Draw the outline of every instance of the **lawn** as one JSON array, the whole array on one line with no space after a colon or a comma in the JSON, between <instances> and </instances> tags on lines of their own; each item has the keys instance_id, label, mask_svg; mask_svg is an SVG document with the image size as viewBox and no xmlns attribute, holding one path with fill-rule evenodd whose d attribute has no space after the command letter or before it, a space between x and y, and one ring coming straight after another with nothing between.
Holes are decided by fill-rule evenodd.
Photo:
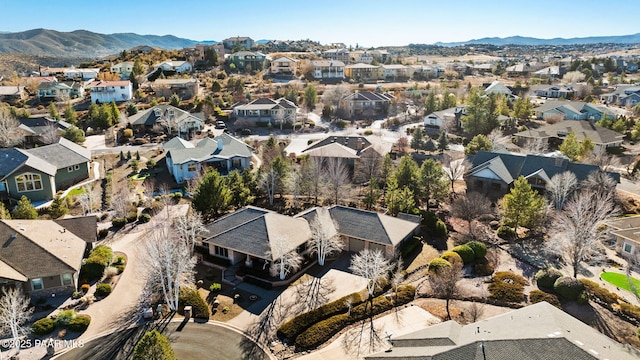
<instances>
[{"instance_id":1,"label":"lawn","mask_svg":"<svg viewBox=\"0 0 640 360\"><path fill-rule=\"evenodd\" d=\"M617 273L613 272L605 272L600 275L602 279L619 288L621 288L631 292L630 285L626 274ZM636 287L636 289L640 289L640 280L635 278L631 278Z\"/></svg>"},{"instance_id":2,"label":"lawn","mask_svg":"<svg viewBox=\"0 0 640 360\"><path fill-rule=\"evenodd\" d=\"M71 197L79 195L83 193L84 191L85 190L81 187L77 188L75 188L68 193L68 196L72 196Z\"/></svg>"}]
</instances>

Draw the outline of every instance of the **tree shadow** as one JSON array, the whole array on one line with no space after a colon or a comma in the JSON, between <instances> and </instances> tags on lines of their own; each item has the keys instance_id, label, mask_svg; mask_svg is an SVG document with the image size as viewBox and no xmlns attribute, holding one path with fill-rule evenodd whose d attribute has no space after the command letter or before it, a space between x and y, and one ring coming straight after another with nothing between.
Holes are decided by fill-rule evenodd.
<instances>
[{"instance_id":1,"label":"tree shadow","mask_svg":"<svg viewBox=\"0 0 640 360\"><path fill-rule=\"evenodd\" d=\"M341 345L345 353L354 359L360 359L365 356L382 350L387 343L385 339L390 337L391 334L383 334L383 329L381 325L374 323L374 319L372 311L372 304L369 302L365 311L369 312L369 316L356 324L344 334Z\"/></svg>"},{"instance_id":2,"label":"tree shadow","mask_svg":"<svg viewBox=\"0 0 640 360\"><path fill-rule=\"evenodd\" d=\"M245 331L245 335L240 344L243 359L257 360L268 359L260 345L265 346L276 338L277 327L281 324L283 320L287 318L290 308L283 304L280 298L276 298L270 303L254 323L251 324Z\"/></svg>"},{"instance_id":3,"label":"tree shadow","mask_svg":"<svg viewBox=\"0 0 640 360\"><path fill-rule=\"evenodd\" d=\"M325 279L322 277L310 277L310 279L296 286L295 292L296 291L294 307L297 314L307 312L327 303L329 300L329 295L335 291L335 287L332 279Z\"/></svg>"}]
</instances>

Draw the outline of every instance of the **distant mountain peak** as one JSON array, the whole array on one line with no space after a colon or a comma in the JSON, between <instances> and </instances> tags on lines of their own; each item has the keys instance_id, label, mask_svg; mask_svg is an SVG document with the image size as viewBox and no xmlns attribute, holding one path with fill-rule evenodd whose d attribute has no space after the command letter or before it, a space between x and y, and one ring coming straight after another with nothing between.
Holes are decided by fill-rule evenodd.
<instances>
[{"instance_id":1,"label":"distant mountain peak","mask_svg":"<svg viewBox=\"0 0 640 360\"><path fill-rule=\"evenodd\" d=\"M640 43L640 33L616 36L598 36L590 37L568 38L559 38L545 39L530 37L526 37L518 35L501 38L502 37L487 37L479 39L474 39L462 42L437 42L433 45L445 46L450 47L454 46L480 44L486 44L499 46L510 45L572 45L589 44L606 43L631 44Z\"/></svg>"}]
</instances>

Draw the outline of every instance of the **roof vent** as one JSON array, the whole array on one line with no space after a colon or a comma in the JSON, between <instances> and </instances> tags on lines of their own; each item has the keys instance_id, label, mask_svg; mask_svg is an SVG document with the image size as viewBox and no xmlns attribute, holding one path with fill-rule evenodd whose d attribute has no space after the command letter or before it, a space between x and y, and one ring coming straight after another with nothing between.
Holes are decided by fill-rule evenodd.
<instances>
[{"instance_id":1,"label":"roof vent","mask_svg":"<svg viewBox=\"0 0 640 360\"><path fill-rule=\"evenodd\" d=\"M15 239L17 237L17 233L12 233L10 236L11 239Z\"/></svg>"}]
</instances>

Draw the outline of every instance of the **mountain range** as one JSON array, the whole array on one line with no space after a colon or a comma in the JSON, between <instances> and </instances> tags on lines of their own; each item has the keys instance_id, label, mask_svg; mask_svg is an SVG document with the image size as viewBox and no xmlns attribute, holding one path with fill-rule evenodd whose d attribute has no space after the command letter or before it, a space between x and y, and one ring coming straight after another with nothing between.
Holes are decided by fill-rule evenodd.
<instances>
[{"instance_id":1,"label":"mountain range","mask_svg":"<svg viewBox=\"0 0 640 360\"><path fill-rule=\"evenodd\" d=\"M563 38L543 39L530 37L514 36L502 38L498 37L487 37L479 39L475 39L462 42L450 42L448 43L438 42L433 45L450 47L463 45L480 44L486 44L499 46L510 45L535 45L539 46L544 45L558 46L567 45L578 45L604 43L629 44L636 44L640 43L640 33L630 35L612 36L582 37L580 38Z\"/></svg>"},{"instance_id":2,"label":"mountain range","mask_svg":"<svg viewBox=\"0 0 640 360\"><path fill-rule=\"evenodd\" d=\"M141 45L153 46L165 49L179 49L192 46L199 43L215 44L215 41L208 41L200 42L171 35L142 35L131 33L102 34L84 30L78 30L70 32L60 32L55 30L41 29L35 29L21 32L0 32L0 53L20 53L34 55L44 55L58 57L71 57L94 58L117 53ZM487 44L499 46L506 45L552 45L559 46L563 45L605 43L630 44L640 43L640 33L631 35L572 38L564 38L542 39L530 37L514 36L502 38L496 37L490 37L460 42L438 42L433 45L452 47L461 45L480 44ZM260 40L256 43L264 43L268 40Z\"/></svg>"}]
</instances>

